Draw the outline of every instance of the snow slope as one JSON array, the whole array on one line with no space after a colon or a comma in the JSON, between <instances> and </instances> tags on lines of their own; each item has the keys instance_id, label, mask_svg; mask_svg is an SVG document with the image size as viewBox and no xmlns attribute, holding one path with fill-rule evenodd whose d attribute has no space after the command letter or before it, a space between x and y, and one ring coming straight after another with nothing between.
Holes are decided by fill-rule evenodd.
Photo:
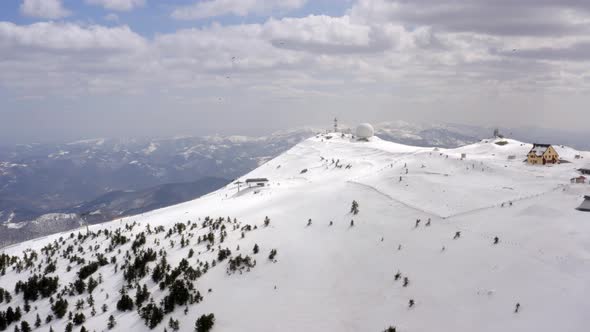
<instances>
[{"instance_id":1,"label":"snow slope","mask_svg":"<svg viewBox=\"0 0 590 332\"><path fill-rule=\"evenodd\" d=\"M358 142L338 134L312 137L241 178L266 177L271 183L265 188L238 188L235 183L197 200L108 223L89 227L91 232L107 229L113 231L127 224L139 223L127 236L161 225L169 228L178 222L201 221L207 216L236 218L241 226L248 224L258 226L242 238L240 231L231 231L221 246L230 248L233 254L251 255L258 264L248 272L227 275L227 261L221 262L195 282L205 301L189 307L187 316L180 309L166 316L156 330L163 331L170 316L180 320L180 331L192 331L197 317L212 312L217 317L213 331L382 331L389 326L396 326L398 331L572 331L587 331L590 323L587 313L590 308L590 214L575 210L590 187L586 185L570 185L569 180L590 155L567 148L556 148L566 158L581 153L584 159L553 166L531 166L522 162L532 145L512 140L501 146L490 140L455 149L437 149L406 146L373 138L368 142ZM83 325L90 330L105 331L108 315L113 314L117 320L116 330L140 331L148 329L136 312L118 313L114 307L124 278L110 264L99 269L105 280L94 293L98 308L105 302L110 309L91 318L89 307L84 309L88 321ZM157 250L165 248L169 263L174 267L193 247L195 254L188 262L211 261L217 257L217 242L212 252L192 239L190 245L181 249L177 233L167 240L163 233L148 236L147 245ZM54 235L5 248L4 253L20 256L28 249L37 251L66 233ZM73 263L71 272L66 272L67 260L60 258L56 272L62 284L74 281L79 268ZM30 271L20 273L10 270L0 280L0 287L12 291L17 280L26 279ZM37 311L43 319L50 311L46 299L31 304L38 308L23 317L32 325ZM164 295L148 276L140 283L146 283L157 303ZM63 319L42 325L41 330L63 331L67 320ZM104 238L98 237L84 242L83 247L106 246ZM410 280L407 288L393 278L397 271ZM111 252L121 263L131 243L121 246L122 253ZM349 213L353 199L359 202L360 214ZM279 251L275 262L268 260L268 252L274 248ZM71 309L78 298L87 298L87 294L68 298ZM195 236L207 234L207 229L197 228ZM271 219L269 227L262 226L265 215ZM254 243L260 246L260 253L252 255ZM94 251L82 253L90 262ZM20 296L14 296L12 306L22 301ZM515 303L521 303L520 313L514 313ZM408 308L409 299L416 301L414 307ZM459 230L462 237L452 239ZM500 244L492 244L497 235ZM9 305L0 304L1 311Z\"/></svg>"}]
</instances>

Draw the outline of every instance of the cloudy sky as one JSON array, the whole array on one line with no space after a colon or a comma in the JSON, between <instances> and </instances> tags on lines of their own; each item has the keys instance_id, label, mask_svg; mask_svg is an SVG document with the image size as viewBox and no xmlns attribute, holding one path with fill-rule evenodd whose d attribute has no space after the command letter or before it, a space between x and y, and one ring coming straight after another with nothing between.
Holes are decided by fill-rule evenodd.
<instances>
[{"instance_id":1,"label":"cloudy sky","mask_svg":"<svg viewBox=\"0 0 590 332\"><path fill-rule=\"evenodd\" d=\"M252 134L310 124L328 123L335 115L347 122L403 120L433 122L443 121L482 125L525 126L582 130L590 124L590 0L149 0L1 0L0 5L0 141L5 142L45 141L88 137L196 135L218 133Z\"/></svg>"}]
</instances>

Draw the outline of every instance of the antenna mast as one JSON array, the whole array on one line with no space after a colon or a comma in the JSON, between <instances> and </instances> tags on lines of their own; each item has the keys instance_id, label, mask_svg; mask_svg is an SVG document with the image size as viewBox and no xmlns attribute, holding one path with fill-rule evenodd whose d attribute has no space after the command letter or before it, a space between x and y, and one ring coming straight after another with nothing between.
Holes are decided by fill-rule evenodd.
<instances>
[{"instance_id":1,"label":"antenna mast","mask_svg":"<svg viewBox=\"0 0 590 332\"><path fill-rule=\"evenodd\" d=\"M334 118L334 132L338 132L338 122L337 118Z\"/></svg>"}]
</instances>

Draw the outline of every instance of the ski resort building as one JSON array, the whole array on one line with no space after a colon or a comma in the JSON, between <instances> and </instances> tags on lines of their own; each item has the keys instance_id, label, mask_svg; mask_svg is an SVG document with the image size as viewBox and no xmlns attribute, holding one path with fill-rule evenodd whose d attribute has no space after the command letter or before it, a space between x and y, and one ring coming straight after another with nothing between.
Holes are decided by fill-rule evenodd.
<instances>
[{"instance_id":1,"label":"ski resort building","mask_svg":"<svg viewBox=\"0 0 590 332\"><path fill-rule=\"evenodd\" d=\"M539 164L545 165L546 164L555 164L560 162L559 154L556 151L550 144L539 144L535 143L530 151L527 156L527 162L532 165Z\"/></svg>"},{"instance_id":2,"label":"ski resort building","mask_svg":"<svg viewBox=\"0 0 590 332\"><path fill-rule=\"evenodd\" d=\"M585 198L584 202L577 208L577 210L586 212L590 212L590 196L586 195Z\"/></svg>"},{"instance_id":3,"label":"ski resort building","mask_svg":"<svg viewBox=\"0 0 590 332\"><path fill-rule=\"evenodd\" d=\"M585 168L582 168L578 169L579 172L584 175L590 175L590 166L589 166Z\"/></svg>"},{"instance_id":4,"label":"ski resort building","mask_svg":"<svg viewBox=\"0 0 590 332\"><path fill-rule=\"evenodd\" d=\"M249 178L251 179L247 179L245 182L248 186L249 187L253 185L254 186L263 187L267 185L269 181L267 178Z\"/></svg>"},{"instance_id":5,"label":"ski resort building","mask_svg":"<svg viewBox=\"0 0 590 332\"><path fill-rule=\"evenodd\" d=\"M585 184L587 179L585 176L578 176L580 177L575 177L570 180L572 184Z\"/></svg>"}]
</instances>

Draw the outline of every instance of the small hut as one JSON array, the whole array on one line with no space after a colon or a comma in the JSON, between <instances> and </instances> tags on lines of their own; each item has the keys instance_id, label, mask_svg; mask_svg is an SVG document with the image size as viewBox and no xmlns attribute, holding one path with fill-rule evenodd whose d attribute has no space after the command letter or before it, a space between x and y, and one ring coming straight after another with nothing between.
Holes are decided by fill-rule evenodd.
<instances>
[{"instance_id":1,"label":"small hut","mask_svg":"<svg viewBox=\"0 0 590 332\"><path fill-rule=\"evenodd\" d=\"M259 187L263 187L267 185L269 181L267 178L251 178L249 179L248 179L244 182L249 186L247 187L255 186Z\"/></svg>"},{"instance_id":2,"label":"small hut","mask_svg":"<svg viewBox=\"0 0 590 332\"><path fill-rule=\"evenodd\" d=\"M571 179L570 182L573 184L585 184L587 179L585 176L579 176Z\"/></svg>"}]
</instances>

